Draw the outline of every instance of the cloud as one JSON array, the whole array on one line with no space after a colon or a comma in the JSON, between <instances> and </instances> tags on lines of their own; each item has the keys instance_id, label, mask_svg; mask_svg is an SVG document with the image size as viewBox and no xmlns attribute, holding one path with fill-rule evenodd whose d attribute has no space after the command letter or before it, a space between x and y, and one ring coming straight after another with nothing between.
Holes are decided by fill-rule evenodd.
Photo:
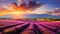
<instances>
[{"instance_id":1,"label":"cloud","mask_svg":"<svg viewBox=\"0 0 60 34\"><path fill-rule=\"evenodd\" d=\"M23 1L25 0L18 0L21 2L20 7L22 7L28 10L33 10L37 8L42 6L43 5L45 4L42 2L36 2L36 0L31 0L27 1L29 0Z\"/></svg>"},{"instance_id":2,"label":"cloud","mask_svg":"<svg viewBox=\"0 0 60 34\"><path fill-rule=\"evenodd\" d=\"M26 1L22 1L19 6L18 3L14 2L10 2L10 5L5 5L4 3L3 8L4 9L0 10L0 14L1 12L0 16L3 15L5 15L12 14L13 18L19 18L24 16L20 14L32 14L32 10L39 8L45 4L42 2L37 2L34 0L28 0L30 1L27 0Z\"/></svg>"},{"instance_id":3,"label":"cloud","mask_svg":"<svg viewBox=\"0 0 60 34\"><path fill-rule=\"evenodd\" d=\"M48 13L46 14L50 14L56 16L60 16L60 8L55 8L54 10L46 12Z\"/></svg>"},{"instance_id":4,"label":"cloud","mask_svg":"<svg viewBox=\"0 0 60 34\"><path fill-rule=\"evenodd\" d=\"M18 3L14 2L10 2L10 7L13 7L11 8L18 10L15 8L18 8L24 10L33 10L40 7L44 5L46 3L35 1L37 0L17 0L22 2ZM4 1L5 1L6 0L4 0ZM18 6L18 4L19 4L19 5Z\"/></svg>"},{"instance_id":5,"label":"cloud","mask_svg":"<svg viewBox=\"0 0 60 34\"><path fill-rule=\"evenodd\" d=\"M47 12L46 6L42 6L42 7L36 9L31 13L36 14L46 14Z\"/></svg>"},{"instance_id":6,"label":"cloud","mask_svg":"<svg viewBox=\"0 0 60 34\"><path fill-rule=\"evenodd\" d=\"M3 3L6 4L8 3L8 4L12 2L12 3L14 4L14 3L17 3L17 6L18 4L21 4L19 5L20 8L22 7L23 9L25 9L25 10L33 10L42 6L46 3L43 3L43 2L38 2L38 0L17 0L17 1L15 0L15 2L14 2L14 0L13 0L13 2L9 0L0 0L1 2L0 2L1 4L0 5ZM17 3L17 1L19 1L20 3ZM21 1L21 2L20 1ZM9 2L9 3L8 3ZM14 2L14 3L13 3Z\"/></svg>"}]
</instances>

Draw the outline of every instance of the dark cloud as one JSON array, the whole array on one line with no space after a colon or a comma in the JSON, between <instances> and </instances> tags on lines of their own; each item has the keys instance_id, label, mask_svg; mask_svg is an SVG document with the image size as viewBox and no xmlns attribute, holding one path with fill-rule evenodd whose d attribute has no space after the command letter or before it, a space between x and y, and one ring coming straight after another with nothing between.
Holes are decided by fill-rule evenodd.
<instances>
[{"instance_id":1,"label":"dark cloud","mask_svg":"<svg viewBox=\"0 0 60 34\"><path fill-rule=\"evenodd\" d=\"M60 13L60 8L57 8L53 11L56 13Z\"/></svg>"},{"instance_id":2,"label":"dark cloud","mask_svg":"<svg viewBox=\"0 0 60 34\"><path fill-rule=\"evenodd\" d=\"M60 8L57 8L51 11L48 11L47 14L50 14L56 16L60 16Z\"/></svg>"},{"instance_id":3,"label":"dark cloud","mask_svg":"<svg viewBox=\"0 0 60 34\"><path fill-rule=\"evenodd\" d=\"M33 10L39 7L40 7L45 4L45 3L42 2L38 2L38 0L24 0L20 3L19 7L18 7L18 4L16 0L13 0L13 1L12 0L0 0L0 4L2 1L4 4L8 4L9 5L9 3L10 3L16 6L16 7L18 7L18 8L20 7L21 8L21 7L27 10ZM16 1L16 2L13 2L13 1ZM8 3L8 2L10 2ZM4 2L5 2L5 3ZM12 2L12 3L11 3Z\"/></svg>"},{"instance_id":4,"label":"dark cloud","mask_svg":"<svg viewBox=\"0 0 60 34\"><path fill-rule=\"evenodd\" d=\"M45 4L42 2L36 2L36 0L28 0L30 1L25 2L27 1L22 1L20 5L20 6L25 8L29 10L30 8L32 10L42 6L43 5Z\"/></svg>"}]
</instances>

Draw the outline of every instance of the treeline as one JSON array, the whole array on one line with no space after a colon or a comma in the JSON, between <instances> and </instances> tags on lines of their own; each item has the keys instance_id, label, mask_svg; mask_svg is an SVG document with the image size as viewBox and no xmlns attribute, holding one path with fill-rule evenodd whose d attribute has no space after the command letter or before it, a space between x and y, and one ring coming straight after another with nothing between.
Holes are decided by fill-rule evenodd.
<instances>
[{"instance_id":1,"label":"treeline","mask_svg":"<svg viewBox=\"0 0 60 34\"><path fill-rule=\"evenodd\" d=\"M0 18L1 21L2 19L5 20L34 20L39 21L37 20L49 21L60 21L60 17L59 19L57 18L58 19L54 18L23 18L15 19L7 18L9 19L5 18Z\"/></svg>"}]
</instances>

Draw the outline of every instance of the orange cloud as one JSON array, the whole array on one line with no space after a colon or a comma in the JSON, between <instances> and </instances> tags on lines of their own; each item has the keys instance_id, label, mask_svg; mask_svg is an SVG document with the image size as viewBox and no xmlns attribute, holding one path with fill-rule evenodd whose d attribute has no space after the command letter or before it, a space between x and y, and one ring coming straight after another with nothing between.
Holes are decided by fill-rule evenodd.
<instances>
[{"instance_id":1,"label":"orange cloud","mask_svg":"<svg viewBox=\"0 0 60 34\"><path fill-rule=\"evenodd\" d=\"M3 7L4 8L0 9L0 16L10 14L14 17L11 17L14 19L23 18L24 13L25 14L28 14L32 11L28 10L25 10L25 8L17 6L17 4L13 2L10 4L10 6L3 5Z\"/></svg>"},{"instance_id":2,"label":"orange cloud","mask_svg":"<svg viewBox=\"0 0 60 34\"><path fill-rule=\"evenodd\" d=\"M19 0L17 1L22 2L24 0Z\"/></svg>"}]
</instances>

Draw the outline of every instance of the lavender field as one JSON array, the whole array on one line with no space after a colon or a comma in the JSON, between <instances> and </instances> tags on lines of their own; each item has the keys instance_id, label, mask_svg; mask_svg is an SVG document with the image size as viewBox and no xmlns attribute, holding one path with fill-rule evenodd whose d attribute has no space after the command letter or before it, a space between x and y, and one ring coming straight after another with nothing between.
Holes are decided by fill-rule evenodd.
<instances>
[{"instance_id":1,"label":"lavender field","mask_svg":"<svg viewBox=\"0 0 60 34\"><path fill-rule=\"evenodd\" d=\"M0 34L60 34L60 22L52 22L54 21L50 22L44 21L45 22L40 21L36 21L28 20L30 21L26 20L22 21L12 20L0 20Z\"/></svg>"}]
</instances>

